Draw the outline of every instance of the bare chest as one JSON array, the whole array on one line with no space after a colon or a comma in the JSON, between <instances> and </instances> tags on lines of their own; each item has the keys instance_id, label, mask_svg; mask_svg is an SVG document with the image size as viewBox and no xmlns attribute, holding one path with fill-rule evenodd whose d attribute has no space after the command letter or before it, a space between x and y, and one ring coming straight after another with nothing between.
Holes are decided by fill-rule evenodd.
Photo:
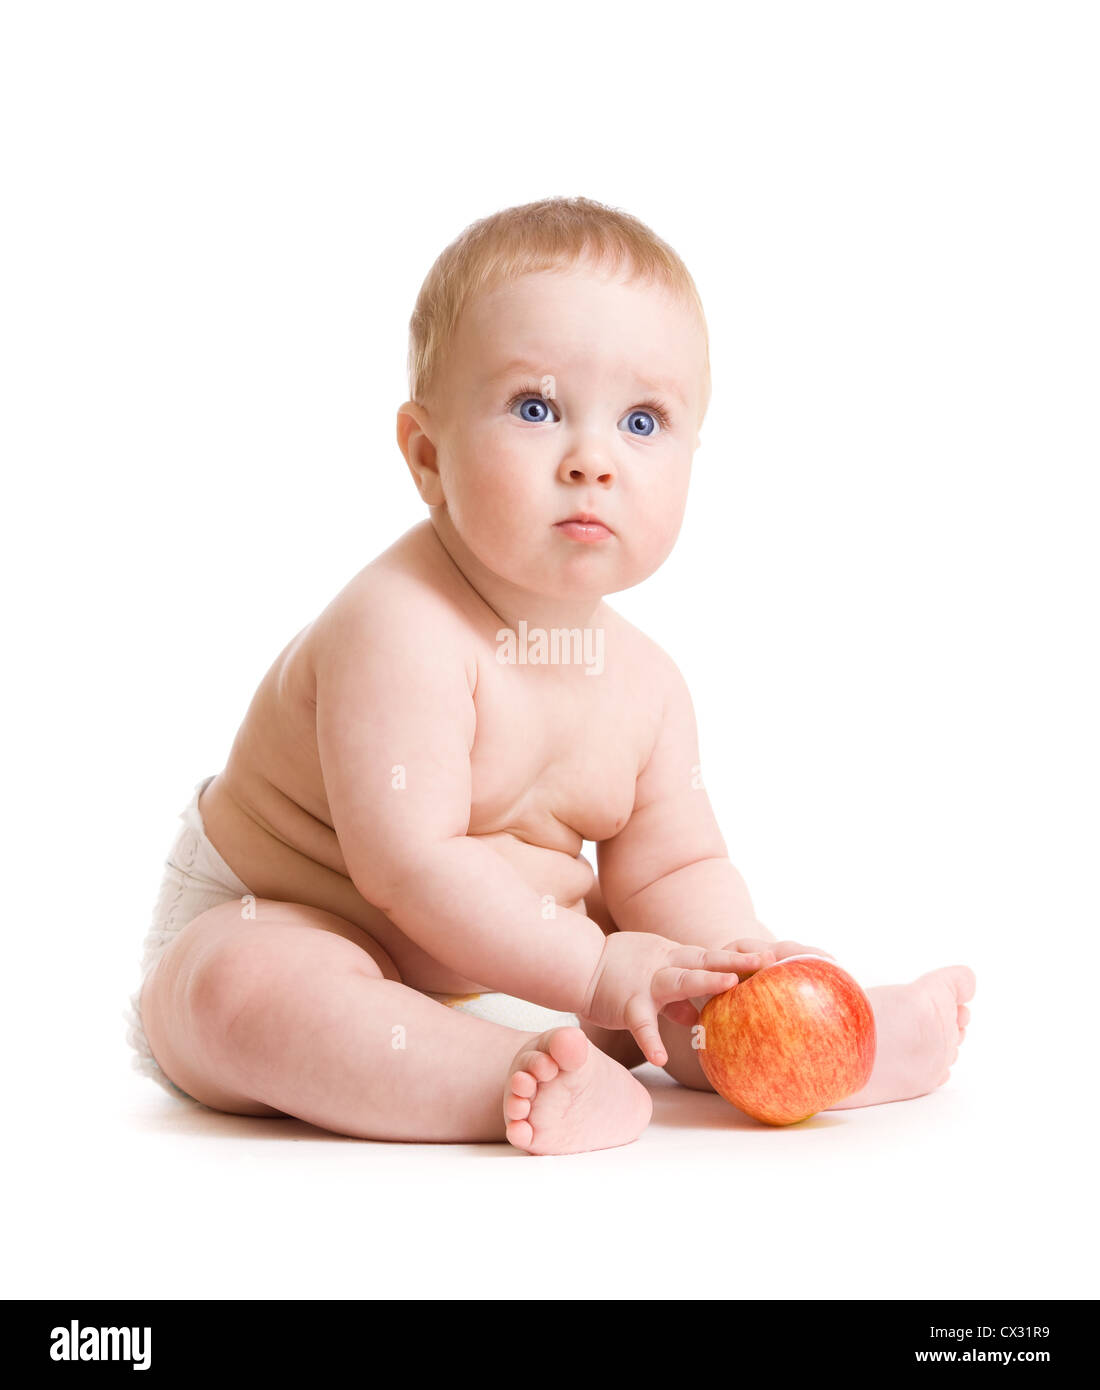
<instances>
[{"instance_id":1,"label":"bare chest","mask_svg":"<svg viewBox=\"0 0 1100 1390\"><path fill-rule=\"evenodd\" d=\"M505 831L537 844L576 855L582 840L599 841L615 836L631 815L637 777L652 741L653 718L645 700L607 672L586 677L582 671L508 666L480 670L476 695L477 732L471 755L471 835Z\"/></svg>"}]
</instances>

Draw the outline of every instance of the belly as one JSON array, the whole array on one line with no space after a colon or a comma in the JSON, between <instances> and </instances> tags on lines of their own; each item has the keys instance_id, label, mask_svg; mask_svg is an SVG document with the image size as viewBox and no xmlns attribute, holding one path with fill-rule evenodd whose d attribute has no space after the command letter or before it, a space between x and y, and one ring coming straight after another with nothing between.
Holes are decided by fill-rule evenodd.
<instances>
[{"instance_id":1,"label":"belly","mask_svg":"<svg viewBox=\"0 0 1100 1390\"><path fill-rule=\"evenodd\" d=\"M484 992L488 985L462 977L429 955L359 893L347 874L335 831L271 784L233 775L228 769L213 780L202 795L199 807L207 836L220 855L256 897L320 907L352 923L379 943L391 958L405 983L422 991L463 993ZM583 899L596 879L591 867L580 855L580 840L575 855L538 845L514 833L496 832L478 836L504 858L540 897L552 896L556 906L584 911Z\"/></svg>"}]
</instances>

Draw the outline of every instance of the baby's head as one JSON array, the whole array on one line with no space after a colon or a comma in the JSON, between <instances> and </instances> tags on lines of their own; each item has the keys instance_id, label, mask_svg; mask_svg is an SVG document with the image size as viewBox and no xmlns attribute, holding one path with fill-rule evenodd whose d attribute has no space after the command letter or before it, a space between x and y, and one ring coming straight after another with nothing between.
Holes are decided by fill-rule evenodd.
<instances>
[{"instance_id":1,"label":"baby's head","mask_svg":"<svg viewBox=\"0 0 1100 1390\"><path fill-rule=\"evenodd\" d=\"M439 535L452 554L459 550L517 589L569 600L597 597L639 584L665 560L680 530L694 449L710 397L709 350L705 318L694 282L676 252L634 217L584 198L556 198L505 210L471 225L439 255L420 292L410 324L409 399L398 412L398 440ZM609 531L560 524L577 516L598 518Z\"/></svg>"}]
</instances>

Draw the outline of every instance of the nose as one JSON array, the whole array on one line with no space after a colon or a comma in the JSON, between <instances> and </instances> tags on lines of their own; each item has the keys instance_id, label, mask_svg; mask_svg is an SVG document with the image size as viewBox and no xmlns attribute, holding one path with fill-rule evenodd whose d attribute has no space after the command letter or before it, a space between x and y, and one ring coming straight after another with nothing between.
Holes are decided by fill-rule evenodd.
<instances>
[{"instance_id":1,"label":"nose","mask_svg":"<svg viewBox=\"0 0 1100 1390\"><path fill-rule=\"evenodd\" d=\"M559 478L563 481L571 483L599 483L606 486L613 482L615 475L614 469L610 461L598 444L591 443L587 445L581 444L567 452L559 467Z\"/></svg>"}]
</instances>

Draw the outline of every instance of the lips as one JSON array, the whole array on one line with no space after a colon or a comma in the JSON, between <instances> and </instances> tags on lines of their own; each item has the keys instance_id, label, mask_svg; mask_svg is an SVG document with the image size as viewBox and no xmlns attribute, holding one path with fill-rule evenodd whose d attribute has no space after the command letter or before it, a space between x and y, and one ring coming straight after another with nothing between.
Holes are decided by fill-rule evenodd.
<instances>
[{"instance_id":1,"label":"lips","mask_svg":"<svg viewBox=\"0 0 1100 1390\"><path fill-rule=\"evenodd\" d=\"M574 540L591 542L606 539L613 534L608 526L593 514L580 512L555 524L556 528Z\"/></svg>"}]
</instances>

